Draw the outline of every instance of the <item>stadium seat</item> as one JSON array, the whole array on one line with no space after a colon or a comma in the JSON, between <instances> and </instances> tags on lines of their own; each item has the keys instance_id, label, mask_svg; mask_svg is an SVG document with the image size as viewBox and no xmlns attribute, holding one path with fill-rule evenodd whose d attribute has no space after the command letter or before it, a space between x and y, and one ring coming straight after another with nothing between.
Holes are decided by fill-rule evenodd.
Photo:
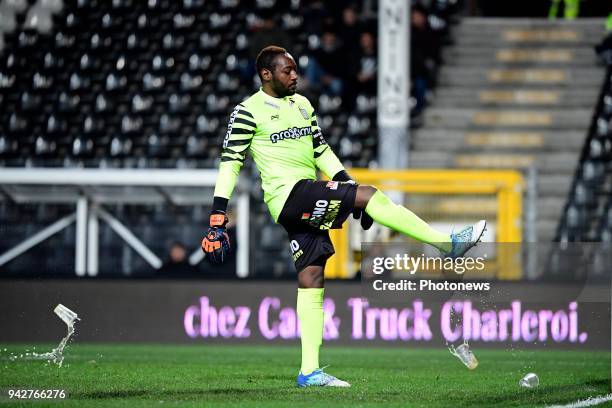
<instances>
[{"instance_id":1,"label":"stadium seat","mask_svg":"<svg viewBox=\"0 0 612 408\"><path fill-rule=\"evenodd\" d=\"M10 115L9 122L9 130L11 135L18 136L22 136L26 137L29 131L28 120L25 116L20 116L18 113L14 112Z\"/></svg>"},{"instance_id":2,"label":"stadium seat","mask_svg":"<svg viewBox=\"0 0 612 408\"><path fill-rule=\"evenodd\" d=\"M64 60L55 55L52 51L45 52L43 65L44 71L51 74L55 74L62 70L64 66Z\"/></svg>"},{"instance_id":3,"label":"stadium seat","mask_svg":"<svg viewBox=\"0 0 612 408\"><path fill-rule=\"evenodd\" d=\"M90 88L91 82L90 77L86 75L82 75L79 73L75 72L70 75L69 85L69 89L73 92L77 92L81 91L84 92L88 92Z\"/></svg>"},{"instance_id":4,"label":"stadium seat","mask_svg":"<svg viewBox=\"0 0 612 408\"><path fill-rule=\"evenodd\" d=\"M111 73L106 77L105 84L105 90L108 92L123 92L127 89L128 81L126 76L118 73Z\"/></svg>"},{"instance_id":5,"label":"stadium seat","mask_svg":"<svg viewBox=\"0 0 612 408\"><path fill-rule=\"evenodd\" d=\"M11 139L6 135L2 134L0 137L0 157L10 157L14 156L19 153L19 148L18 144L17 139Z\"/></svg>"},{"instance_id":6,"label":"stadium seat","mask_svg":"<svg viewBox=\"0 0 612 408\"><path fill-rule=\"evenodd\" d=\"M131 155L132 149L132 140L128 137L114 136L110 142L109 153L111 157L126 157Z\"/></svg>"},{"instance_id":7,"label":"stadium seat","mask_svg":"<svg viewBox=\"0 0 612 408\"><path fill-rule=\"evenodd\" d=\"M94 152L94 144L93 139L85 136L81 136L74 139L72 144L71 153L74 157L92 157Z\"/></svg>"},{"instance_id":8,"label":"stadium seat","mask_svg":"<svg viewBox=\"0 0 612 408\"><path fill-rule=\"evenodd\" d=\"M143 77L143 89L147 91L157 91L162 90L165 84L165 79L163 76L150 73L147 72Z\"/></svg>"},{"instance_id":9,"label":"stadium seat","mask_svg":"<svg viewBox=\"0 0 612 408\"><path fill-rule=\"evenodd\" d=\"M136 94L131 98L131 111L135 113L150 112L152 108L154 100L152 96L148 95Z\"/></svg>"},{"instance_id":10,"label":"stadium seat","mask_svg":"<svg viewBox=\"0 0 612 408\"><path fill-rule=\"evenodd\" d=\"M190 72L204 72L210 68L212 59L211 59L210 55L201 55L197 53L193 53L189 58L189 62L188 66Z\"/></svg>"},{"instance_id":11,"label":"stadium seat","mask_svg":"<svg viewBox=\"0 0 612 408\"><path fill-rule=\"evenodd\" d=\"M65 135L67 131L67 126L66 121L60 118L53 113L48 117L46 124L46 134L55 138L58 139Z\"/></svg>"},{"instance_id":12,"label":"stadium seat","mask_svg":"<svg viewBox=\"0 0 612 408\"><path fill-rule=\"evenodd\" d=\"M122 135L129 136L133 135L140 134L143 128L143 121L140 117L132 115L126 115L121 118L121 131Z\"/></svg>"},{"instance_id":13,"label":"stadium seat","mask_svg":"<svg viewBox=\"0 0 612 408\"><path fill-rule=\"evenodd\" d=\"M113 106L112 102L110 102L104 94L101 93L96 96L95 101L94 108L95 112L102 113L111 113L113 110Z\"/></svg>"},{"instance_id":14,"label":"stadium seat","mask_svg":"<svg viewBox=\"0 0 612 408\"><path fill-rule=\"evenodd\" d=\"M27 9L28 5L28 1L26 0L3 0L2 5L3 8L5 12L11 11L15 13L22 13Z\"/></svg>"},{"instance_id":15,"label":"stadium seat","mask_svg":"<svg viewBox=\"0 0 612 408\"><path fill-rule=\"evenodd\" d=\"M191 99L190 95L186 94L182 95L183 94L174 93L169 96L168 102L168 107L171 112L184 113L188 112L191 104Z\"/></svg>"},{"instance_id":16,"label":"stadium seat","mask_svg":"<svg viewBox=\"0 0 612 408\"><path fill-rule=\"evenodd\" d=\"M130 33L127 38L126 42L126 46L128 50L133 51L137 51L146 50L149 46L149 42L147 37L141 36L136 33Z\"/></svg>"},{"instance_id":17,"label":"stadium seat","mask_svg":"<svg viewBox=\"0 0 612 408\"><path fill-rule=\"evenodd\" d=\"M36 112L40 110L42 105L41 104L42 100L40 95L31 93L31 92L26 91L21 95L20 102L20 108L22 112Z\"/></svg>"},{"instance_id":18,"label":"stadium seat","mask_svg":"<svg viewBox=\"0 0 612 408\"><path fill-rule=\"evenodd\" d=\"M15 31L17 27L16 13L14 9L7 7L5 3L1 3L0 6L0 33L11 33Z\"/></svg>"},{"instance_id":19,"label":"stadium seat","mask_svg":"<svg viewBox=\"0 0 612 408\"><path fill-rule=\"evenodd\" d=\"M28 10L24 25L24 28L28 29L35 30L41 33L49 33L52 31L53 25L51 10L41 7L38 3L32 7Z\"/></svg>"},{"instance_id":20,"label":"stadium seat","mask_svg":"<svg viewBox=\"0 0 612 408\"><path fill-rule=\"evenodd\" d=\"M52 156L55 152L57 147L57 143L43 135L36 136L35 145L35 149L34 154L40 156Z\"/></svg>"},{"instance_id":21,"label":"stadium seat","mask_svg":"<svg viewBox=\"0 0 612 408\"><path fill-rule=\"evenodd\" d=\"M42 9L47 10L51 13L56 13L60 12L63 8L64 7L63 0L37 0L37 1L36 5Z\"/></svg>"},{"instance_id":22,"label":"stadium seat","mask_svg":"<svg viewBox=\"0 0 612 408\"><path fill-rule=\"evenodd\" d=\"M63 31L58 31L55 36L55 44L56 48L60 49L65 49L70 48L74 45L76 41L76 37L72 34L61 32ZM97 45L100 39L96 37L95 44ZM93 42L93 36L92 39Z\"/></svg>"}]
</instances>

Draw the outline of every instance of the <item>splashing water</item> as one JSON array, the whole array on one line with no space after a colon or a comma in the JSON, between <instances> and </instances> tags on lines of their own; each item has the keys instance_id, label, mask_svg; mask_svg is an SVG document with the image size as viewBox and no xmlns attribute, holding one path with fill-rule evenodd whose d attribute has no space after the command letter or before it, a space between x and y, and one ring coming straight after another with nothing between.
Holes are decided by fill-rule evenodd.
<instances>
[{"instance_id":1,"label":"splashing water","mask_svg":"<svg viewBox=\"0 0 612 408\"><path fill-rule=\"evenodd\" d=\"M50 363L58 364L58 367L62 367L63 362L65 357L63 353L66 346L70 338L75 332L74 323L68 326L68 331L66 336L62 339L57 347L46 353L38 353L34 352L26 354L23 358L34 360L46 360Z\"/></svg>"},{"instance_id":2,"label":"splashing water","mask_svg":"<svg viewBox=\"0 0 612 408\"><path fill-rule=\"evenodd\" d=\"M59 368L62 367L65 356L64 355L64 350L75 331L74 325L80 318L71 310L60 304L53 310L67 326L67 334L60 342L58 346L49 352L44 353L30 352L26 349L26 353L18 355L12 353L9 357L10 362L18 359L31 360L45 360L49 363L57 364Z\"/></svg>"}]
</instances>

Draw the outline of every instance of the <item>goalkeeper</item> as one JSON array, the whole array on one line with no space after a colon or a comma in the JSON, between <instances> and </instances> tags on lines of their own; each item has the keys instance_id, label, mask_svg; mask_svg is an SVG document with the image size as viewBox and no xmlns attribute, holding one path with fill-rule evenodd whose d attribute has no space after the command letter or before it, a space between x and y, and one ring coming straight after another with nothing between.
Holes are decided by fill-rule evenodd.
<instances>
[{"instance_id":1,"label":"goalkeeper","mask_svg":"<svg viewBox=\"0 0 612 408\"><path fill-rule=\"evenodd\" d=\"M247 152L251 154L260 173L265 202L274 221L281 224L287 231L298 278L297 311L301 326L302 361L297 380L297 386L325 386L348 387L348 383L326 373L319 366L319 351L323 335L324 268L327 260L335 252L327 230L340 227L350 214L361 218L361 226L367 230L374 221L417 240L435 245L445 256L460 257L479 240L485 228L485 222L481 221L455 234L446 234L435 230L408 209L394 203L382 192L371 186L355 184L323 137L313 108L306 98L296 93L298 79L296 62L285 49L275 46L267 46L258 54L255 67L263 85L260 90L236 106L231 114L221 153L221 160L215 189L209 230L202 243L203 249L212 262L222 262L230 247L224 227L228 220L225 212ZM317 168L332 180L328 182L317 180Z\"/></svg>"}]
</instances>

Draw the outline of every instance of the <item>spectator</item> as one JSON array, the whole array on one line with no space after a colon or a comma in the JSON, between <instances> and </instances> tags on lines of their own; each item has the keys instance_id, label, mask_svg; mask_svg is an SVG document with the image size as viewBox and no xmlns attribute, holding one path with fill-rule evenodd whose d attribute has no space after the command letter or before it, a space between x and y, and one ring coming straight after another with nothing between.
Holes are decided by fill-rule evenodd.
<instances>
[{"instance_id":1,"label":"spectator","mask_svg":"<svg viewBox=\"0 0 612 408\"><path fill-rule=\"evenodd\" d=\"M375 40L373 34L368 32L361 33L359 44L360 46L359 55L358 70L356 77L359 88L369 95L374 95L376 92L376 88L377 54L375 44Z\"/></svg>"},{"instance_id":2,"label":"spectator","mask_svg":"<svg viewBox=\"0 0 612 408\"><path fill-rule=\"evenodd\" d=\"M349 56L349 76L343 98L343 108L348 111L353 111L357 96L361 93L366 94L371 96L375 96L377 91L377 54L375 38L371 32L362 32L359 38L359 48L355 53Z\"/></svg>"},{"instance_id":3,"label":"spectator","mask_svg":"<svg viewBox=\"0 0 612 408\"><path fill-rule=\"evenodd\" d=\"M249 81L256 76L256 71L254 62L260 50L269 45L277 45L287 49L293 49L293 42L291 38L285 31L278 29L277 25L274 20L274 13L270 11L265 11L261 16L262 20L261 23L253 27L253 31L249 44L249 63L245 70L242 72L243 80Z\"/></svg>"},{"instance_id":4,"label":"spectator","mask_svg":"<svg viewBox=\"0 0 612 408\"><path fill-rule=\"evenodd\" d=\"M418 3L412 8L411 17L411 59L410 63L411 67L411 78L413 86L412 94L416 101L416 104L413 111L414 116L420 114L425 106L427 89L433 86L437 65L440 59L440 44L435 34L429 26L427 13L424 7Z\"/></svg>"},{"instance_id":5,"label":"spectator","mask_svg":"<svg viewBox=\"0 0 612 408\"><path fill-rule=\"evenodd\" d=\"M339 30L339 36L345 51L350 56L359 52L359 41L361 29L359 22L358 14L356 10L353 6L343 8L342 15L342 23Z\"/></svg>"},{"instance_id":6,"label":"spectator","mask_svg":"<svg viewBox=\"0 0 612 408\"><path fill-rule=\"evenodd\" d=\"M332 15L328 11L328 9L323 1L318 0L303 1L303 9L304 23L303 30L308 33L319 33L323 31L324 27L333 25L334 23Z\"/></svg>"},{"instance_id":7,"label":"spectator","mask_svg":"<svg viewBox=\"0 0 612 408\"><path fill-rule=\"evenodd\" d=\"M346 60L345 55L342 50L341 44L336 34L331 31L327 31L322 34L320 48L314 52L305 70L305 75L309 85L312 87L318 87L322 93L337 96L341 96L344 85L344 78L346 75Z\"/></svg>"},{"instance_id":8,"label":"spectator","mask_svg":"<svg viewBox=\"0 0 612 408\"><path fill-rule=\"evenodd\" d=\"M186 247L181 242L173 242L169 251L169 259L158 271L157 276L167 278L175 278L194 277L198 275L198 269L193 265L188 262L187 251Z\"/></svg>"}]
</instances>

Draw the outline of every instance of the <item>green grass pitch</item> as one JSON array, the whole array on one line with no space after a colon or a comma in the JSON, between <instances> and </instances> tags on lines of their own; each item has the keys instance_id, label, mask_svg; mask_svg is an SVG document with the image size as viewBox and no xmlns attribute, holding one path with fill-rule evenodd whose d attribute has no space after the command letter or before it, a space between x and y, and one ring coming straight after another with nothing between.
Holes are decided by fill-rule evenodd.
<instances>
[{"instance_id":1,"label":"green grass pitch","mask_svg":"<svg viewBox=\"0 0 612 408\"><path fill-rule=\"evenodd\" d=\"M24 353L28 345L0 345L0 407L24 404L8 400L8 389L65 389L68 397L63 401L34 401L32 406L75 407L102 406L140 407L188 406L241 407L374 407L527 407L572 402L592 396L607 395L610 391L610 353L581 351L532 351L474 350L481 364L473 371L469 371L445 349L323 347L322 363L332 364L327 371L352 383L351 389L297 389L294 384L299 362L299 346L294 347L279 346L163 345L73 345L68 348L63 368L40 361L9 360L8 355ZM532 390L519 388L518 381L527 372L537 372L541 386ZM39 345L37 351L48 350Z\"/></svg>"}]
</instances>

